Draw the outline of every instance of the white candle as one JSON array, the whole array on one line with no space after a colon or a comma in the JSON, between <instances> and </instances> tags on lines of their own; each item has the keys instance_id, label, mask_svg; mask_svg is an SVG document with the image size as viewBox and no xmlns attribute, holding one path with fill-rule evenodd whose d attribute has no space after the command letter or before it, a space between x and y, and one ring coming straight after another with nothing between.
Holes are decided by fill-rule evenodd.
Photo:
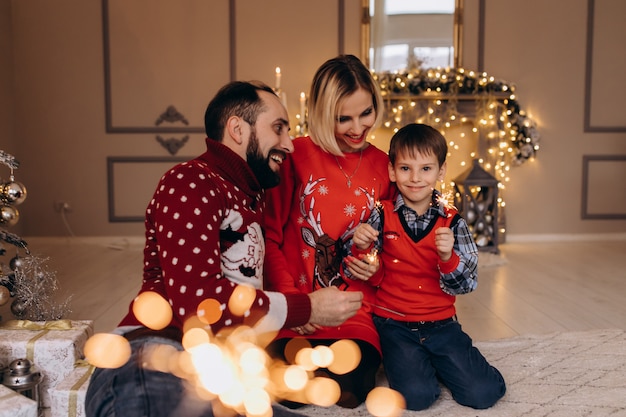
<instances>
[{"instance_id":1,"label":"white candle","mask_svg":"<svg viewBox=\"0 0 626 417\"><path fill-rule=\"evenodd\" d=\"M275 88L277 91L280 90L281 80L281 72L280 67L276 67L275 72L276 73L275 78Z\"/></svg>"},{"instance_id":2,"label":"white candle","mask_svg":"<svg viewBox=\"0 0 626 417\"><path fill-rule=\"evenodd\" d=\"M306 96L304 92L301 92L300 95L300 116L302 121L306 120L305 119L306 103Z\"/></svg>"}]
</instances>

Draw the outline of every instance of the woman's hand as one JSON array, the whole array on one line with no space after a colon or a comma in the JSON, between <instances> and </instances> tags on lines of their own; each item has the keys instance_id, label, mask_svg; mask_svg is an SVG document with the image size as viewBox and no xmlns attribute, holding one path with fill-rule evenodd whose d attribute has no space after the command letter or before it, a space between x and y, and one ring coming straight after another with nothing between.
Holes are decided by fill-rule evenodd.
<instances>
[{"instance_id":1,"label":"woman's hand","mask_svg":"<svg viewBox=\"0 0 626 417\"><path fill-rule=\"evenodd\" d=\"M374 253L371 253L366 255L362 255L360 259L353 256L347 256L345 259L347 267L353 278L359 279L367 282L380 268L380 264L378 256Z\"/></svg>"},{"instance_id":2,"label":"woman's hand","mask_svg":"<svg viewBox=\"0 0 626 417\"><path fill-rule=\"evenodd\" d=\"M314 332L321 327L314 324L308 323L304 325L291 328L291 330L301 335L309 335L314 333Z\"/></svg>"}]
</instances>

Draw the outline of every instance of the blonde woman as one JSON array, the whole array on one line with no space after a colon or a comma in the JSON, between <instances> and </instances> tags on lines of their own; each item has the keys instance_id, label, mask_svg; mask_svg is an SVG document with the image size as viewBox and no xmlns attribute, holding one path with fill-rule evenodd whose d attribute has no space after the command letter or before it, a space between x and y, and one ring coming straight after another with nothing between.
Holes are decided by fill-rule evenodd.
<instances>
[{"instance_id":1,"label":"blonde woman","mask_svg":"<svg viewBox=\"0 0 626 417\"><path fill-rule=\"evenodd\" d=\"M293 338L305 338L313 345L329 345L341 339L351 339L359 346L361 358L356 369L339 376L327 369L319 369L316 373L336 379L341 389L340 406L352 408L362 403L375 383L375 376L381 361L381 349L377 333L371 317L373 289L363 281L373 273L372 267L362 260L355 260L348 265L353 279L346 277L341 268L344 243L350 239L356 227L368 218L378 200L395 195L387 173L388 159L386 154L367 141L369 133L378 126L382 118L383 102L377 85L370 72L359 59L352 55L341 55L325 62L317 71L312 82L309 99L309 120L310 136L293 139L294 151L281 166L281 183L268 193L268 208L266 212L266 244L265 281L269 288L286 294L309 293L323 287L333 287L340 291L355 291L364 293L363 303L357 314L339 326L322 326L312 323L280 331L269 350L276 356L283 357L286 344ZM292 405L297 406L300 401L296 398Z\"/></svg>"}]
</instances>

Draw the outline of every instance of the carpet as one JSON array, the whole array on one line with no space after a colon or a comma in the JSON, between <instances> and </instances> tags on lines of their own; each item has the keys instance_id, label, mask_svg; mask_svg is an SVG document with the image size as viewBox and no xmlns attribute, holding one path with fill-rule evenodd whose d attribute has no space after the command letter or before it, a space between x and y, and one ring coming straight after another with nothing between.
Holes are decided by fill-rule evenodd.
<instances>
[{"instance_id":1,"label":"carpet","mask_svg":"<svg viewBox=\"0 0 626 417\"><path fill-rule=\"evenodd\" d=\"M507 393L496 405L486 410L476 410L456 404L446 389L442 387L442 395L432 407L423 411L403 411L401 417L505 417L514 416L539 417L626 416L626 332L622 330L596 330L591 331L556 333L541 335L532 335L475 343L489 362L500 370L507 383ZM371 416L364 404L355 409L349 410L334 406L326 408L314 406L307 406L298 412L311 417L338 417Z\"/></svg>"}]
</instances>

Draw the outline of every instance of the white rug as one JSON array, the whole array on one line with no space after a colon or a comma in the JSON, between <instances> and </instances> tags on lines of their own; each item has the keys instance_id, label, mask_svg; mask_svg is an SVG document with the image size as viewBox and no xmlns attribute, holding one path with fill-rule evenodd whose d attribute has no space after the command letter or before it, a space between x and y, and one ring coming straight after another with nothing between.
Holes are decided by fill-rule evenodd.
<instances>
[{"instance_id":1,"label":"white rug","mask_svg":"<svg viewBox=\"0 0 626 417\"><path fill-rule=\"evenodd\" d=\"M440 399L428 410L417 412L404 411L401 416L448 417L507 417L512 416L541 417L626 416L626 332L622 330L596 330L595 331L556 333L545 335L530 335L492 341L475 343L487 359L501 371L507 383L507 393L495 406L487 410L476 410L458 405L451 397L450 393L444 388ZM308 406L298 411L306 416L325 417L371 416L364 404L350 411L336 406L328 408Z\"/></svg>"}]
</instances>

